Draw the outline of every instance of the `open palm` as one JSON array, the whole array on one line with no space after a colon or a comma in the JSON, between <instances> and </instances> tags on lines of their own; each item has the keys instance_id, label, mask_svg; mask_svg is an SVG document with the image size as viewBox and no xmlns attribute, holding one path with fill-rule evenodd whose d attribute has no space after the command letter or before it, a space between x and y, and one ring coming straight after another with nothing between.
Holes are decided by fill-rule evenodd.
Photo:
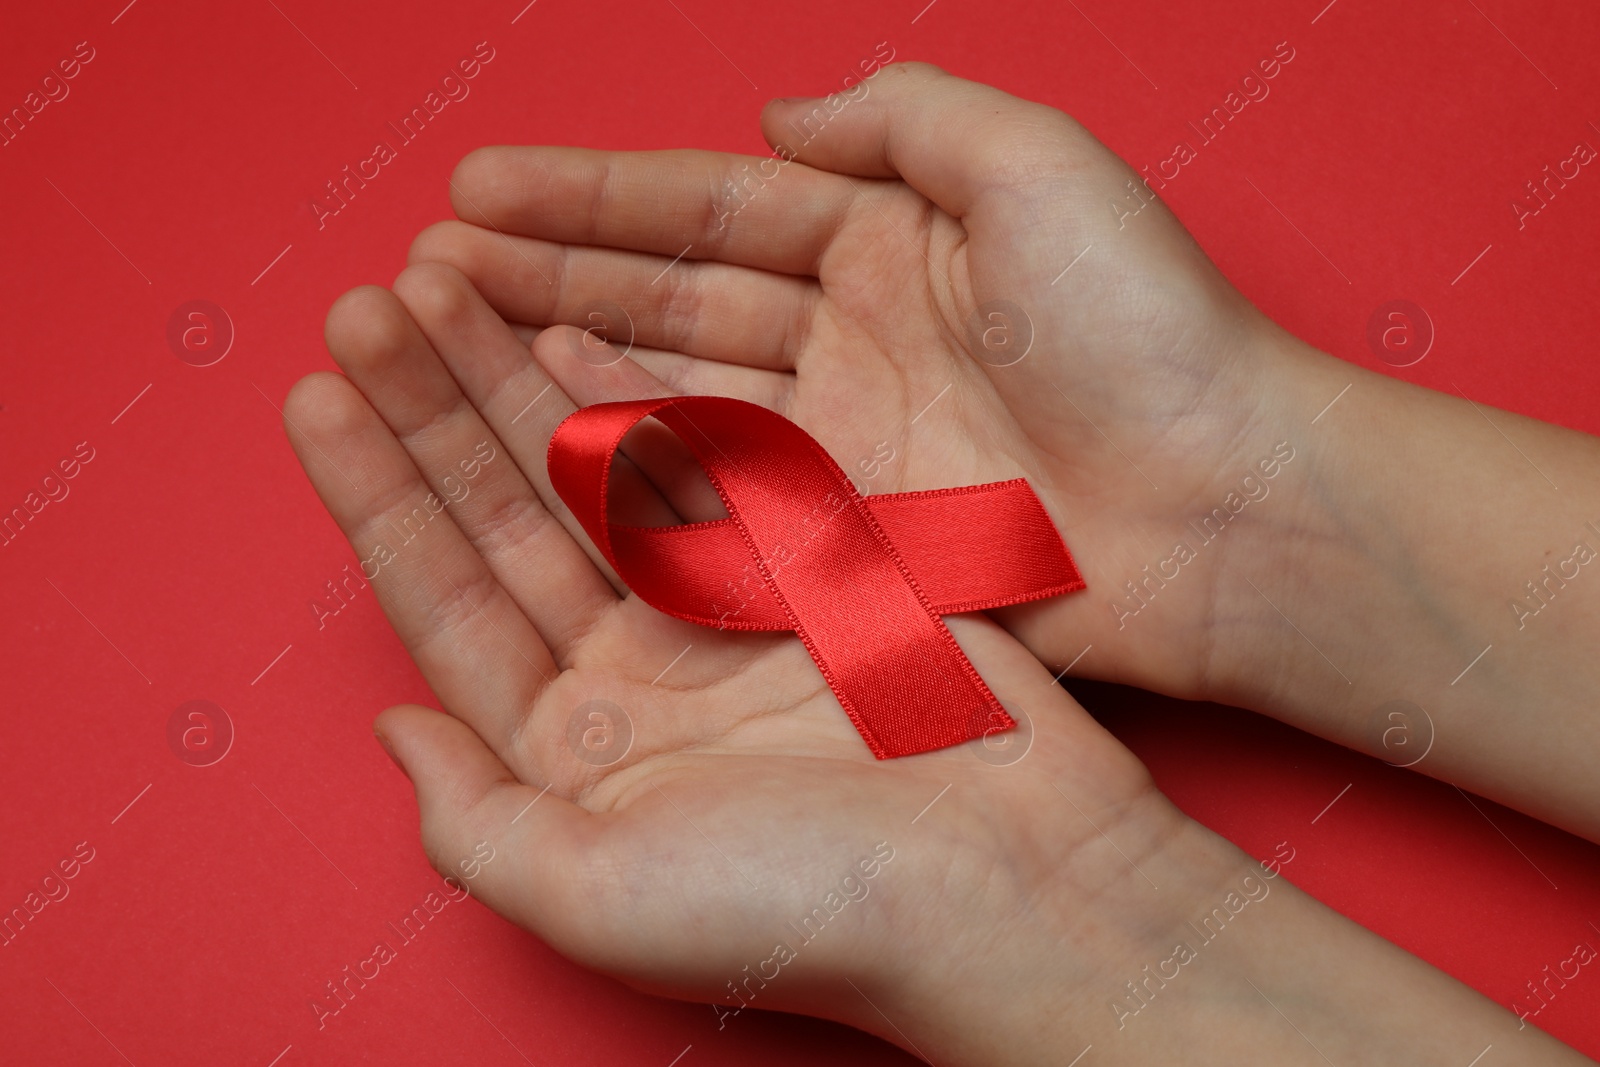
<instances>
[{"instance_id":1,"label":"open palm","mask_svg":"<svg viewBox=\"0 0 1600 1067\"><path fill-rule=\"evenodd\" d=\"M313 374L296 385L284 406L291 439L316 489L362 559L388 617L449 715L409 705L386 711L376 729L417 788L425 846L438 869L454 873L488 841L496 858L477 869L472 891L573 958L653 991L732 1004L760 992L756 1005L825 1014L895 1037L874 1004L951 977L1014 937L1054 936L1092 959L1110 927L1103 890L1138 878L1129 864L1158 850L1184 821L1153 788L1138 761L1088 717L1017 641L983 616L950 619L951 629L991 688L1030 723L1031 731L895 761L875 761L794 635L717 632L667 617L619 590L550 488L544 457L553 429L575 406L501 318L453 267L409 266L390 290L368 287L345 294L328 316L328 346L347 375ZM871 889L812 940L796 940L803 916L832 913L846 875ZM1086 903L1065 927L1050 930L1028 902L1063 895ZM799 950L769 985L745 986L747 967L770 967L778 941ZM953 932L972 914L997 916L967 938ZM584 341L570 328L541 335L546 345ZM861 863L891 853L867 884Z\"/></svg>"},{"instance_id":2,"label":"open palm","mask_svg":"<svg viewBox=\"0 0 1600 1067\"><path fill-rule=\"evenodd\" d=\"M1080 671L1198 697L1211 648L1216 568L1166 597L1179 609L1125 632L1113 602L1144 567L1167 554L1187 518L1207 512L1272 445L1262 432L1257 339L1272 327L1221 275L1130 169L1064 114L918 64L885 67L859 98L769 105L762 130L786 161L691 151L617 153L568 148L492 148L469 155L452 179L452 198L462 220L431 227L414 242L411 260L454 264L508 321L536 328L566 323L609 338L616 354L586 353L565 334L534 342L538 359L579 404L676 392L738 396L777 409L816 435L866 492L967 484L1024 475L1040 493L1083 568L1091 593L1008 610L996 617L1057 671L1093 642L1102 648Z\"/></svg>"}]
</instances>

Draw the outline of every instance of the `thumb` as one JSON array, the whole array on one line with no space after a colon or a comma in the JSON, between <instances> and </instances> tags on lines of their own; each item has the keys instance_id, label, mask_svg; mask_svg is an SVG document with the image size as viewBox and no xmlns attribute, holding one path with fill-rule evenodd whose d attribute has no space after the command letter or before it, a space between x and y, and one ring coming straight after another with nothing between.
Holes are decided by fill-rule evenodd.
<instances>
[{"instance_id":1,"label":"thumb","mask_svg":"<svg viewBox=\"0 0 1600 1067\"><path fill-rule=\"evenodd\" d=\"M775 150L813 167L851 176L900 178L952 216L964 217L987 189L1017 184L1066 167L1082 153L1111 154L1081 126L1054 107L1020 99L993 87L958 78L931 64L915 62L889 65L849 89L824 98L771 100L760 115L763 135Z\"/></svg>"},{"instance_id":2,"label":"thumb","mask_svg":"<svg viewBox=\"0 0 1600 1067\"><path fill-rule=\"evenodd\" d=\"M592 815L547 789L521 783L470 727L453 716L415 705L400 705L381 713L374 726L379 741L414 784L419 809L423 846L434 868L503 916L531 930L568 952L589 923L584 871L595 831Z\"/></svg>"}]
</instances>

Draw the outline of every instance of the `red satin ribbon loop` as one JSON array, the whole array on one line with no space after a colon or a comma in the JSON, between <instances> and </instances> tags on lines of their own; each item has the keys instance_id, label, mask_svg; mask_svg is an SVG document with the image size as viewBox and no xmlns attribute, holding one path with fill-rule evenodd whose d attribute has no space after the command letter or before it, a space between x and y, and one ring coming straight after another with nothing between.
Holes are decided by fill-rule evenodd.
<instances>
[{"instance_id":1,"label":"red satin ribbon loop","mask_svg":"<svg viewBox=\"0 0 1600 1067\"><path fill-rule=\"evenodd\" d=\"M646 602L665 613L706 626L748 630L795 630L856 727L878 759L944 748L1016 725L955 643L940 616L1025 602L1082 589L1085 585L1039 499L1022 479L963 488L861 497L843 471L808 433L774 412L737 399L693 396L600 404L578 410L560 425L551 440L547 463L554 488L625 583ZM725 504L727 520L647 529L608 522L606 505L611 462L626 432L651 415L675 432L695 455Z\"/></svg>"}]
</instances>

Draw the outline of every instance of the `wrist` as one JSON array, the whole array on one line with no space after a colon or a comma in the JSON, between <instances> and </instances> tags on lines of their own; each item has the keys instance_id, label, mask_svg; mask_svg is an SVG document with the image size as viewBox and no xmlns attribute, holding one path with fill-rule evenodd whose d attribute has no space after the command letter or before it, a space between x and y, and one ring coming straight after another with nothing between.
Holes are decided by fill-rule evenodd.
<instances>
[{"instance_id":1,"label":"wrist","mask_svg":"<svg viewBox=\"0 0 1600 1067\"><path fill-rule=\"evenodd\" d=\"M1046 847L1024 860L1008 845L1003 876L986 879L992 891L979 908L968 900L940 919L926 914L918 927L931 935L887 969L857 980L858 990L844 990L840 1018L940 1065L1065 1065L1091 1043L1098 1045L1129 1024L1132 1003L1119 1016L1115 1006L1143 965L1169 954L1168 932L1183 925L1173 906L1193 893L1222 896L1217 888L1252 865L1237 850L1191 821L1153 789L1117 811L1086 807L1081 814L1051 795L1042 796L1038 811L1062 811L1070 820L1093 819L1096 835L1069 856L1051 855ZM1031 819L1038 837L1072 837L1076 827L1052 831L1047 820Z\"/></svg>"},{"instance_id":2,"label":"wrist","mask_svg":"<svg viewBox=\"0 0 1600 1067\"><path fill-rule=\"evenodd\" d=\"M1251 708L1378 758L1443 778L1585 836L1600 834L1600 821L1586 797L1593 737L1592 695L1600 680L1600 664L1581 652L1583 637L1600 627L1600 600L1582 593L1582 564L1600 552L1600 497L1591 474L1600 456L1595 439L1364 370L1322 353L1268 325L1261 383L1274 399L1263 405L1258 435L1291 441L1297 457L1273 490L1277 496L1229 536L1208 617L1210 646L1219 650L1204 693L1205 699ZM1510 724L1506 708L1538 710ZM1543 626L1544 614L1562 617L1562 626Z\"/></svg>"},{"instance_id":3,"label":"wrist","mask_svg":"<svg viewBox=\"0 0 1600 1067\"><path fill-rule=\"evenodd\" d=\"M1584 1058L1453 979L1322 906L1289 883L1296 848L1287 840L1255 860L1153 796L1143 809L1101 826L1117 846L1087 849L1067 869L1009 906L966 917L906 968L859 982L840 1018L944 1067L1065 1067L1086 1054L1085 1064L1313 1062L1456 1065L1469 1062L1490 1044L1515 1050L1529 1062L1584 1064Z\"/></svg>"},{"instance_id":4,"label":"wrist","mask_svg":"<svg viewBox=\"0 0 1600 1067\"><path fill-rule=\"evenodd\" d=\"M1333 657L1326 648L1351 651L1336 627L1319 625L1321 612L1338 600L1350 577L1342 568L1359 571L1368 549L1365 531L1353 538L1357 527L1382 531L1389 521L1373 512L1384 503L1361 477L1370 428L1361 419L1353 436L1341 410L1358 390L1366 398L1392 384L1390 380L1319 352L1264 319L1253 335L1251 383L1257 400L1250 432L1258 451L1268 447L1278 462L1275 477L1240 483L1244 512L1218 540L1217 563L1204 620L1212 655L1197 699L1262 710L1279 707L1288 693L1312 685L1323 705L1338 704L1348 698L1350 656ZM1225 503L1200 530L1209 535L1228 508ZM1305 614L1313 615L1312 632L1305 631ZM1259 484L1260 502L1250 499Z\"/></svg>"}]
</instances>

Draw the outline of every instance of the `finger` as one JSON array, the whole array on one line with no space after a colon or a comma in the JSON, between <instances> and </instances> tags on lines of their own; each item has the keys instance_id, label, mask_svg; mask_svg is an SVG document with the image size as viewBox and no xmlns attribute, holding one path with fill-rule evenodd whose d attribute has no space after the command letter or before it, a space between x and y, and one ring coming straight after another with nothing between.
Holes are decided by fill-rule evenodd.
<instances>
[{"instance_id":1,"label":"finger","mask_svg":"<svg viewBox=\"0 0 1600 1067\"><path fill-rule=\"evenodd\" d=\"M604 350L614 358L593 363L572 358L572 347L591 340L574 327L555 327L542 331L532 345L533 356L579 405L680 395L646 370L628 354L611 347ZM620 448L680 516L692 522L726 518L726 511L699 462L677 435L655 420L643 420L626 434Z\"/></svg>"},{"instance_id":2,"label":"finger","mask_svg":"<svg viewBox=\"0 0 1600 1067\"><path fill-rule=\"evenodd\" d=\"M557 670L543 641L462 534L395 437L351 382L339 375L323 372L299 380L284 401L284 415L291 442L322 501L363 561L362 568L392 626L440 700L510 762L519 723Z\"/></svg>"},{"instance_id":3,"label":"finger","mask_svg":"<svg viewBox=\"0 0 1600 1067\"><path fill-rule=\"evenodd\" d=\"M625 357L645 370L670 395L713 395L741 399L780 412L787 410L795 390L796 378L790 374L775 374L740 366L702 359L677 351L663 350L634 345Z\"/></svg>"},{"instance_id":4,"label":"finger","mask_svg":"<svg viewBox=\"0 0 1600 1067\"><path fill-rule=\"evenodd\" d=\"M459 221L445 221L427 228L414 240L407 258L411 264L432 261L450 264L467 276L486 301L506 319L540 326L562 324L622 331L638 343L692 354L705 359L777 370L793 370L822 294L818 282L736 266L627 251L560 244L533 238L505 235ZM609 304L623 308L627 323L600 321Z\"/></svg>"},{"instance_id":5,"label":"finger","mask_svg":"<svg viewBox=\"0 0 1600 1067\"><path fill-rule=\"evenodd\" d=\"M597 345L609 343L612 353L609 357L597 355L592 363L602 368L613 360L630 359L647 370L658 385L657 391L642 393L638 396L606 395L605 400L637 399L643 396L692 395L712 395L738 398L781 412L788 410L796 384L795 376L786 374L776 375L746 367L697 358L680 352L607 341L599 331L589 330L590 337L576 342L598 353ZM521 343L532 349L535 340L546 328L510 321L510 327ZM579 400L563 380L557 383L577 404L602 403L600 398ZM559 378L548 366L546 371ZM585 398L600 395L585 393Z\"/></svg>"},{"instance_id":6,"label":"finger","mask_svg":"<svg viewBox=\"0 0 1600 1067\"><path fill-rule=\"evenodd\" d=\"M403 302L416 307L421 329L461 393L505 446L547 510L618 591L622 585L552 487L547 466L547 447L557 425L577 408L575 404L534 361L525 345L457 270L444 264L420 264L405 269L394 285ZM612 468L616 495L630 506L633 521L654 525L675 524L679 517L630 462L623 461Z\"/></svg>"},{"instance_id":7,"label":"finger","mask_svg":"<svg viewBox=\"0 0 1600 1067\"><path fill-rule=\"evenodd\" d=\"M449 716L415 705L390 708L377 718L375 733L413 783L418 805L423 846L433 866L496 911L569 953L582 943L591 898L583 872L598 829L593 816L556 792L521 782L469 727Z\"/></svg>"},{"instance_id":8,"label":"finger","mask_svg":"<svg viewBox=\"0 0 1600 1067\"><path fill-rule=\"evenodd\" d=\"M611 152L571 147L498 147L480 148L462 159L451 180L452 201L461 220L504 232L569 244L605 246L697 260L714 260L789 274L816 275L822 255L847 216L855 194L849 183L836 176L772 158L697 151Z\"/></svg>"},{"instance_id":9,"label":"finger","mask_svg":"<svg viewBox=\"0 0 1600 1067\"><path fill-rule=\"evenodd\" d=\"M328 316L327 337L330 352L391 430L437 496L444 501L457 526L522 613L532 622L560 668L571 663L576 636L591 631L597 619L618 602L614 589L544 505L503 444L463 394L430 343L429 334L444 344L487 344L492 339L474 336L473 322L462 322L460 303L447 285L435 286L431 278L410 276L395 284L402 297L376 286L352 290L335 303Z\"/></svg>"},{"instance_id":10,"label":"finger","mask_svg":"<svg viewBox=\"0 0 1600 1067\"><path fill-rule=\"evenodd\" d=\"M544 329L513 323L513 330L530 348L561 389L579 405L680 395L714 395L738 398L781 412L787 409L795 378L633 345L607 345L594 334L557 334L563 340L540 347L534 343ZM645 420L626 435L620 446L621 457L632 463L684 521L695 522L726 518L726 511L715 491L680 439L652 420ZM569 355L576 346L591 354L587 360L572 360Z\"/></svg>"},{"instance_id":11,"label":"finger","mask_svg":"<svg viewBox=\"0 0 1600 1067\"><path fill-rule=\"evenodd\" d=\"M768 143L805 164L837 173L877 178L899 177L951 215L961 219L974 209L986 190L1035 179L1071 155L1062 151L1063 142L1084 151L1106 151L1087 131L1057 109L1012 96L992 87L958 78L928 63L904 63L887 66L857 86L864 92L835 94L826 98L771 101L762 111L761 126Z\"/></svg>"}]
</instances>

